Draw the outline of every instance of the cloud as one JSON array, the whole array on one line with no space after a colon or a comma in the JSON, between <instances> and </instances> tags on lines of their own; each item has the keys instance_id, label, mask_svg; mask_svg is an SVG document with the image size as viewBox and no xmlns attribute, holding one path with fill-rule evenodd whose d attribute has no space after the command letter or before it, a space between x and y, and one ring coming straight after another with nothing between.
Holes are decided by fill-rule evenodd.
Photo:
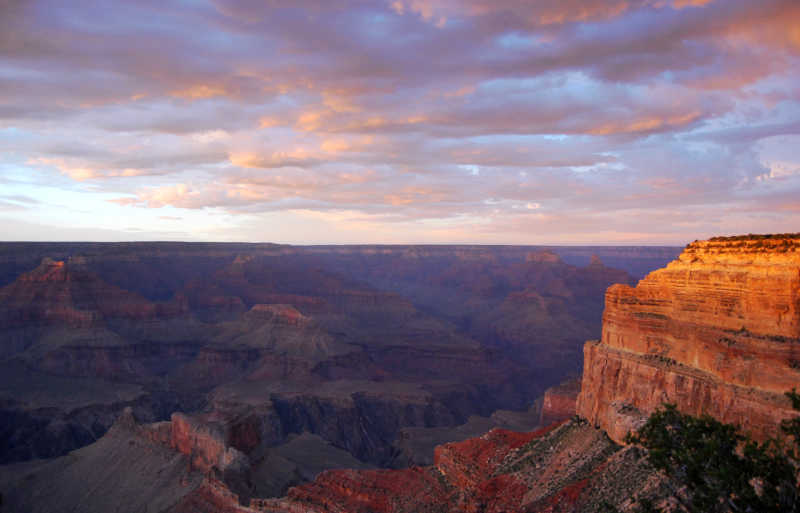
<instances>
[{"instance_id":1,"label":"cloud","mask_svg":"<svg viewBox=\"0 0 800 513\"><path fill-rule=\"evenodd\" d=\"M38 199L32 198L28 196L16 194L17 195L1 195L0 200L4 200L16 203L19 203L28 205L32 205L40 203Z\"/></svg>"},{"instance_id":2,"label":"cloud","mask_svg":"<svg viewBox=\"0 0 800 513\"><path fill-rule=\"evenodd\" d=\"M393 0L390 5L399 16L408 13L418 15L421 19L429 23L444 24L448 17L483 17L504 16L523 21L530 27L538 27L579 22L597 22L617 18L629 12L645 9L663 9L668 8L676 10L702 7L710 4L715 0L543 0L535 2L518 0Z\"/></svg>"},{"instance_id":3,"label":"cloud","mask_svg":"<svg viewBox=\"0 0 800 513\"><path fill-rule=\"evenodd\" d=\"M387 0L382 2L302 0L295 2L228 0L172 4L151 0L129 3L45 1L0 3L0 167L22 191L0 198L4 210L35 204L18 199L46 185L99 196L135 216L149 208L171 209L162 222L186 212L219 211L244 227L253 217L283 215L312 230L313 212L329 226L342 223L359 234L389 226L425 240L454 240L455 235L510 242L532 230L562 240L588 241L594 233L616 240L645 237L647 221L674 225L657 233L666 240L732 226L730 218L755 228L768 216L782 226L795 218L799 155L785 153L776 138L800 135L800 4L793 0L542 0ZM684 209L705 217L701 222L667 213ZM750 225L739 212L751 212Z\"/></svg>"},{"instance_id":4,"label":"cloud","mask_svg":"<svg viewBox=\"0 0 800 513\"><path fill-rule=\"evenodd\" d=\"M309 151L302 148L298 148L291 151L286 151L274 152L270 154L261 154L253 152L235 152L229 154L229 161L235 166L246 168L256 168L267 169L287 167L306 167L314 165L320 162L317 158L313 157Z\"/></svg>"}]
</instances>

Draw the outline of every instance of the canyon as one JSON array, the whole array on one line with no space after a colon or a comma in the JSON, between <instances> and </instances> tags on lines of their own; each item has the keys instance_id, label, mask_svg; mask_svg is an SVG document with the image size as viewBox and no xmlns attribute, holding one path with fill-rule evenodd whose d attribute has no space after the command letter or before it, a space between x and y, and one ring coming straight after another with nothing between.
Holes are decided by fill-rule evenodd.
<instances>
[{"instance_id":1,"label":"canyon","mask_svg":"<svg viewBox=\"0 0 800 513\"><path fill-rule=\"evenodd\" d=\"M800 233L777 236L751 236L720 238L690 243L675 261L643 278L635 287L618 284L607 289L601 340L586 342L583 379L566 382L545 392L541 419L550 427L526 433L495 429L480 437L437 447L433 464L404 471L334 470L323 473L312 483L291 488L286 498L252 502L252 510L280 513L365 512L402 511L561 512L598 511L605 507L631 512L644 499L668 506L675 486L645 463L640 448L625 445L625 435L643 425L648 416L666 402L675 404L680 411L694 415L706 414L736 426L759 441L779 434L780 421L797 416L784 392L800 386L800 373L795 363L800 344ZM559 423L559 416L574 411L577 417Z\"/></svg>"},{"instance_id":2,"label":"canyon","mask_svg":"<svg viewBox=\"0 0 800 513\"><path fill-rule=\"evenodd\" d=\"M249 427L265 452L316 438L364 465L394 467L431 463L435 445L480 434L495 426L529 430L539 424L541 409L534 404L547 388L580 371L581 343L599 329L603 290L612 283L635 281L629 272L602 265L601 258L621 263L632 273L675 256L675 248L581 248L486 246L291 246L268 244L138 243L2 243L0 251L0 464L52 458L100 440L127 407L143 423L169 420L176 411L225 423L230 419L260 419ZM299 463L297 472L269 488L273 496L315 475Z\"/></svg>"},{"instance_id":3,"label":"canyon","mask_svg":"<svg viewBox=\"0 0 800 513\"><path fill-rule=\"evenodd\" d=\"M639 499L664 497L664 483L647 469L641 449L621 445L622 437L665 399L690 412L707 411L725 420L738 420L759 437L773 433L776 422L790 414L781 387L798 383L794 366L798 304L796 239L693 242L680 254L675 248L599 248L368 246L342 247L160 243L109 245L41 245L0 247L2 366L0 409L4 430L0 435L0 492L15 511L97 510L93 496L149 485L151 492L131 499L120 511L309 511L583 511L605 502L627 512ZM648 264L662 266L678 255L678 259L632 286ZM88 473L94 492L80 496L79 474ZM628 262L627 271L606 267L606 261ZM602 331L602 340L583 343ZM108 467L102 476L88 469Z\"/></svg>"}]
</instances>

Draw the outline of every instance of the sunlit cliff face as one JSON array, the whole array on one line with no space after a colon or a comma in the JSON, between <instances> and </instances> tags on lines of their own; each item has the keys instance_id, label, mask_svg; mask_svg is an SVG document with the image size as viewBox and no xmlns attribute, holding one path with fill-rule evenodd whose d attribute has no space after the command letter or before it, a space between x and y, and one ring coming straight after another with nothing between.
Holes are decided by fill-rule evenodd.
<instances>
[{"instance_id":1,"label":"sunlit cliff face","mask_svg":"<svg viewBox=\"0 0 800 513\"><path fill-rule=\"evenodd\" d=\"M542 0L412 0L263 2L252 0L185 0L177 2L72 2L14 0L0 3L0 239L195 239L297 242L679 243L713 234L794 231L800 223L800 6L795 0Z\"/></svg>"}]
</instances>

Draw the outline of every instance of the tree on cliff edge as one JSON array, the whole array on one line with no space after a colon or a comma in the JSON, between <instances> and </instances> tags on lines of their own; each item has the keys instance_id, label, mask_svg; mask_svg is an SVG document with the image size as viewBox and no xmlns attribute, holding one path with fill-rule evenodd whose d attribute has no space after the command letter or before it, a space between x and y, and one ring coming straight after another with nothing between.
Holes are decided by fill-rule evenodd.
<instances>
[{"instance_id":1,"label":"tree on cliff edge","mask_svg":"<svg viewBox=\"0 0 800 513\"><path fill-rule=\"evenodd\" d=\"M669 479L680 487L673 492L679 511L704 513L719 512L785 513L800 512L800 491L798 485L800 462L800 416L783 422L781 426L789 441L770 439L763 443L757 443L739 432L735 426L722 423L707 415L698 418L683 414L673 405L667 404L651 416L645 425L635 434L629 434L626 441L648 448L648 460L655 468L664 472ZM787 393L795 410L800 410L800 395L794 391ZM659 511L650 504L643 502L641 512Z\"/></svg>"}]
</instances>

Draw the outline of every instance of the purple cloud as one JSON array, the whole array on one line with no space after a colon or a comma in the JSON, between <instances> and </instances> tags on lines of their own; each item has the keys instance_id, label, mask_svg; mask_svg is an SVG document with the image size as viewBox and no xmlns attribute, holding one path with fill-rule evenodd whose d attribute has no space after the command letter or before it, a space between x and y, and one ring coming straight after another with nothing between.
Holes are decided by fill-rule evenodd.
<instances>
[{"instance_id":1,"label":"purple cloud","mask_svg":"<svg viewBox=\"0 0 800 513\"><path fill-rule=\"evenodd\" d=\"M14 1L0 2L0 173L14 185L1 200L6 216L39 205L17 200L52 186L89 196L132 217L150 216L134 224L151 233L164 232L157 222L187 222L185 232L201 238L210 232L189 225L196 219L180 212L209 211L237 227L240 238L261 239L270 234L247 235L259 216L285 216L322 241L333 231L372 240L369 230L389 229L423 241L531 242L530 232L551 241L688 240L740 225L740 231L770 230L768 218L780 232L799 217L800 155L784 152L774 138L800 135L800 6L794 0L660 0L570 1L475 0L299 1L213 0L205 3ZM151 217L146 207L176 211Z\"/></svg>"}]
</instances>

